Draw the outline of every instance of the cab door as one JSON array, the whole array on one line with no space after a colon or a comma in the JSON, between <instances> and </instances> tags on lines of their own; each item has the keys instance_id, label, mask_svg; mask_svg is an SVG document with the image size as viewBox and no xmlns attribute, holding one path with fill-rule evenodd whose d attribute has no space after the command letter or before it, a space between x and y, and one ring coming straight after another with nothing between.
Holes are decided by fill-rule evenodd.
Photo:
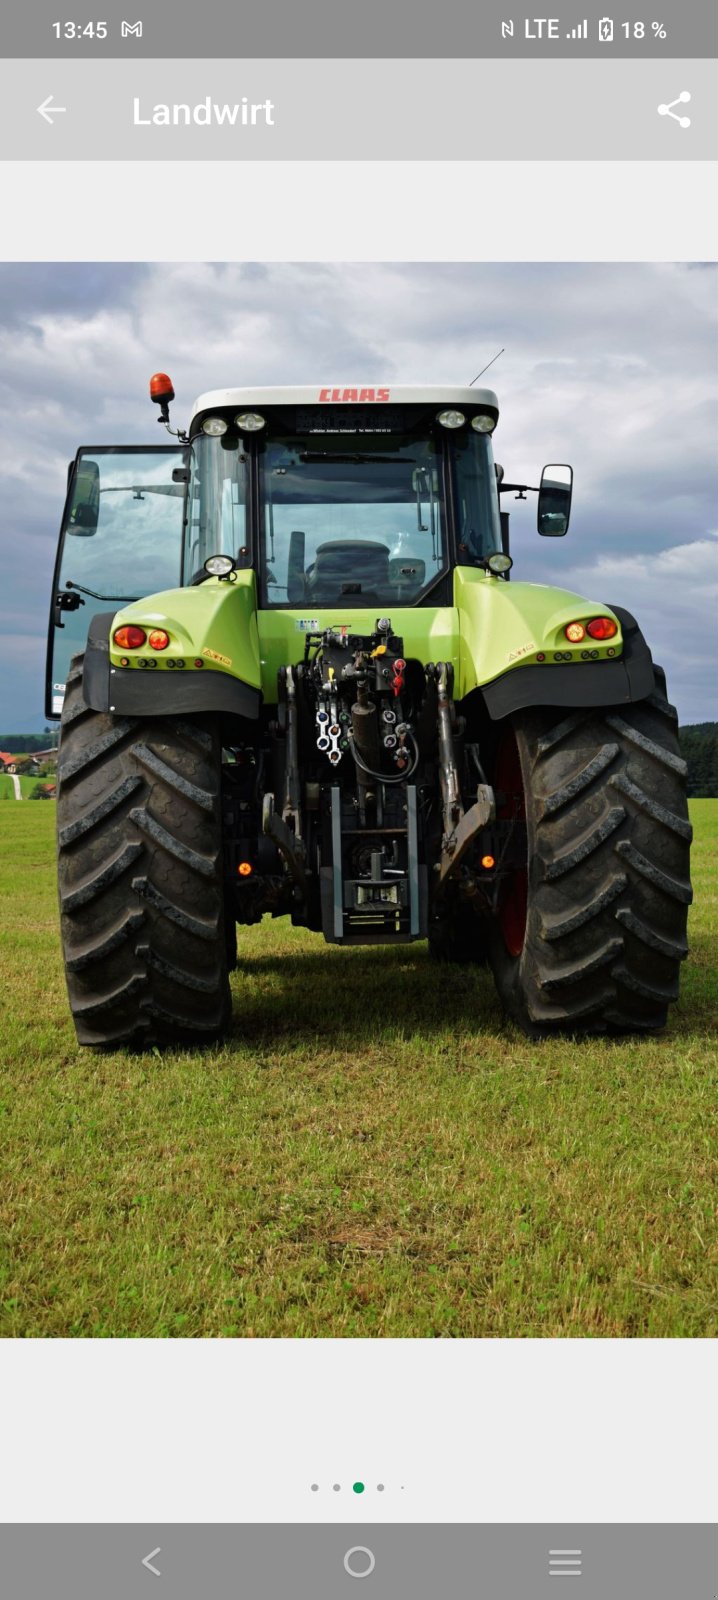
<instances>
[{"instance_id":1,"label":"cab door","mask_svg":"<svg viewBox=\"0 0 718 1600\"><path fill-rule=\"evenodd\" d=\"M125 602L180 585L188 452L185 446L153 446L82 447L71 467L53 583L47 654L45 717L60 717L71 656L84 648L91 619L98 611L118 610Z\"/></svg>"}]
</instances>

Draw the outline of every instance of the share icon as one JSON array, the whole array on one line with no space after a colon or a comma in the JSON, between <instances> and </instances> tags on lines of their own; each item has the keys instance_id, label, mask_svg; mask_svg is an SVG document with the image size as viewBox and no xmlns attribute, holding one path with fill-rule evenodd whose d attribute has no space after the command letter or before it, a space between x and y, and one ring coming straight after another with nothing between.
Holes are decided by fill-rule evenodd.
<instances>
[{"instance_id":1,"label":"share icon","mask_svg":"<svg viewBox=\"0 0 718 1600\"><path fill-rule=\"evenodd\" d=\"M676 120L682 128L687 129L691 124L691 117L678 115L672 108L679 104L684 104L690 102L691 98L691 94L687 91L683 91L674 101L667 104L660 104L657 109L660 116L669 116Z\"/></svg>"}]
</instances>

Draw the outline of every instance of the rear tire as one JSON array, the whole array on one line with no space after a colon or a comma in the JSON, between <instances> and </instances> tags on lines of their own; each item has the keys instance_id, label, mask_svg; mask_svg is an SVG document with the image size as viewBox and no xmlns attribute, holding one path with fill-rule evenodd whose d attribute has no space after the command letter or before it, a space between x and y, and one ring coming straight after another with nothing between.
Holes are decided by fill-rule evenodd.
<instances>
[{"instance_id":1,"label":"rear tire","mask_svg":"<svg viewBox=\"0 0 718 1600\"><path fill-rule=\"evenodd\" d=\"M680 964L687 954L686 925L690 900L689 853L692 831L688 818L685 764L680 755L676 714L665 697L663 672L656 668L656 690L647 700L627 706L562 713L543 708L517 713L507 724L503 751L513 738L518 762L504 759L504 770L519 773L523 792L514 809L525 814L527 850L524 872L517 868L491 932L491 963L499 994L509 1015L528 1033L636 1032L663 1028L670 1003L678 997Z\"/></svg>"},{"instance_id":2,"label":"rear tire","mask_svg":"<svg viewBox=\"0 0 718 1600\"><path fill-rule=\"evenodd\" d=\"M68 993L79 1043L96 1047L202 1042L217 1038L228 1026L231 1014L223 892L220 788L221 752L217 721L167 718L120 719L88 709L82 697L82 655L72 661L62 716L58 771L58 870L62 941Z\"/></svg>"}]
</instances>

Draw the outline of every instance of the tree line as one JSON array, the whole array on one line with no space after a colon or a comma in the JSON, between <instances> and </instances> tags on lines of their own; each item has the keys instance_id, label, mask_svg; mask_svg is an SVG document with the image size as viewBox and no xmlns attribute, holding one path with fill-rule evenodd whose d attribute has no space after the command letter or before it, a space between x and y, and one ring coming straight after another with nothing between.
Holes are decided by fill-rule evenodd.
<instances>
[{"instance_id":1,"label":"tree line","mask_svg":"<svg viewBox=\"0 0 718 1600\"><path fill-rule=\"evenodd\" d=\"M51 729L47 728L42 734L0 734L0 749L10 754L24 754L31 755L37 751L46 750L57 746L58 738L58 730L56 726Z\"/></svg>"},{"instance_id":2,"label":"tree line","mask_svg":"<svg viewBox=\"0 0 718 1600\"><path fill-rule=\"evenodd\" d=\"M682 753L688 765L688 792L691 797L718 798L718 722L707 722L680 728L680 741Z\"/></svg>"}]
</instances>

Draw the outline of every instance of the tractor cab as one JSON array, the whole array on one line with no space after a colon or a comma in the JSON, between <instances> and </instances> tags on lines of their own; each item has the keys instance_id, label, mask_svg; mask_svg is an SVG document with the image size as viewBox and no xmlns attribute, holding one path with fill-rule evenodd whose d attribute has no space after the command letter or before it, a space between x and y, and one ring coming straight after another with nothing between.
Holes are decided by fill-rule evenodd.
<instances>
[{"instance_id":1,"label":"tractor cab","mask_svg":"<svg viewBox=\"0 0 718 1600\"><path fill-rule=\"evenodd\" d=\"M483 562L502 548L491 434L498 418L497 398L491 391L300 389L257 392L222 390L200 398L191 427L184 565L185 581L192 581L214 553L230 554L239 565L253 565L258 574L260 608L304 607L357 609L421 604L438 593L456 562Z\"/></svg>"}]
</instances>

